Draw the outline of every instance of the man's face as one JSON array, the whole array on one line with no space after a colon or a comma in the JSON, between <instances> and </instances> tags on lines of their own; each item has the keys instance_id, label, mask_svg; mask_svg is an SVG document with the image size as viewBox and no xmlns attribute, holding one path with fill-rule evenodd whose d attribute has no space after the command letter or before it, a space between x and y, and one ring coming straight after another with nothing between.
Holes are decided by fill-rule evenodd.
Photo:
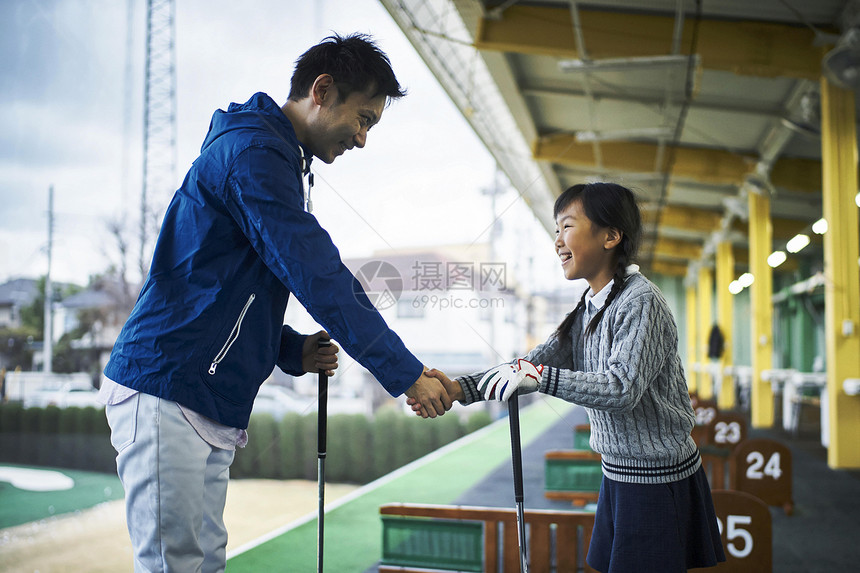
<instances>
[{"instance_id":1,"label":"man's face","mask_svg":"<svg viewBox=\"0 0 860 573\"><path fill-rule=\"evenodd\" d=\"M332 163L336 157L355 147L363 148L366 143L368 132L380 120L386 101L386 95L371 96L366 92L354 92L344 99L338 97L336 86L332 85L321 100L313 121L309 123L309 139L306 143L316 157L328 164Z\"/></svg>"}]
</instances>

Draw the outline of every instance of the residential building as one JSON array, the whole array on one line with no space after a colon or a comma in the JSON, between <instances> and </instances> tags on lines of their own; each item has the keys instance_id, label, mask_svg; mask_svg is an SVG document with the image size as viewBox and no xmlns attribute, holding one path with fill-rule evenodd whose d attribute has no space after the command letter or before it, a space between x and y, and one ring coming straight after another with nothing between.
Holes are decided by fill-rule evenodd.
<instances>
[{"instance_id":1,"label":"residential building","mask_svg":"<svg viewBox=\"0 0 860 573\"><path fill-rule=\"evenodd\" d=\"M17 278L0 285L0 328L19 328L21 325L21 309L31 304L39 296L38 285L38 281L33 279Z\"/></svg>"},{"instance_id":2,"label":"residential building","mask_svg":"<svg viewBox=\"0 0 860 573\"><path fill-rule=\"evenodd\" d=\"M392 329L400 335L406 345L427 367L439 369L452 377L473 372L511 359L528 350L530 324L542 322L537 331L545 331L542 325L544 317L529 317L529 311L537 307L519 286L512 268L504 262L490 260L488 244L468 246L445 246L429 248L380 251L369 257L344 260L345 264L359 279L372 302ZM367 371L341 352L339 369L330 386L331 395L363 396L364 411L370 413L392 399ZM298 303L288 306L286 322L300 331L311 332L319 328ZM277 383L291 385L303 395L316 395L316 379L308 376L289 380L276 370L271 379Z\"/></svg>"}]
</instances>

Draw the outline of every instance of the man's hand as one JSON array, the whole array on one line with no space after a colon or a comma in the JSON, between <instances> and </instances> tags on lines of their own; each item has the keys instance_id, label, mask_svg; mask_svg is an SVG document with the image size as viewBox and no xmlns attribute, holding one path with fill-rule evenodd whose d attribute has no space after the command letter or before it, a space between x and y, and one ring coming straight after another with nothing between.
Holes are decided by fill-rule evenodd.
<instances>
[{"instance_id":1,"label":"man's hand","mask_svg":"<svg viewBox=\"0 0 860 573\"><path fill-rule=\"evenodd\" d=\"M466 397L459 382L455 380L451 380L446 374L436 369L431 369L426 371L427 375L439 379L453 403L454 400L462 400Z\"/></svg>"},{"instance_id":2,"label":"man's hand","mask_svg":"<svg viewBox=\"0 0 860 573\"><path fill-rule=\"evenodd\" d=\"M338 367L337 354L339 348L333 341L329 346L319 347L318 340L323 339L330 340L329 335L324 331L320 331L306 337L302 350L302 367L305 372L317 372L324 369L327 376L334 376L334 370Z\"/></svg>"},{"instance_id":3,"label":"man's hand","mask_svg":"<svg viewBox=\"0 0 860 573\"><path fill-rule=\"evenodd\" d=\"M425 371L426 376L431 376L439 380L442 384L452 402L455 400L463 400L465 396L461 387L458 381L452 380L442 372L436 369L432 369ZM408 398L407 403L417 415L422 416L422 406L418 401L413 398Z\"/></svg>"},{"instance_id":4,"label":"man's hand","mask_svg":"<svg viewBox=\"0 0 860 573\"><path fill-rule=\"evenodd\" d=\"M427 375L426 369L415 383L404 393L408 399L414 400L420 408L419 414L424 418L434 418L438 415L440 416L452 407L452 402L441 382L437 379Z\"/></svg>"}]
</instances>

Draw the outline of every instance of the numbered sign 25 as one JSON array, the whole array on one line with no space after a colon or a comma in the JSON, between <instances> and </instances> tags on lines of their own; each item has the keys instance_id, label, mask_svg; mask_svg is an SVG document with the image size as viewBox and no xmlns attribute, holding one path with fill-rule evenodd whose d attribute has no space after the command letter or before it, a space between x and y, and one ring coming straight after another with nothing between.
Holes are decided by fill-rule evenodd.
<instances>
[{"instance_id":1,"label":"numbered sign 25","mask_svg":"<svg viewBox=\"0 0 860 573\"><path fill-rule=\"evenodd\" d=\"M725 490L714 490L712 494L722 541L727 561L719 565L715 570L737 573L772 573L772 528L770 512L764 502L747 493Z\"/></svg>"}]
</instances>

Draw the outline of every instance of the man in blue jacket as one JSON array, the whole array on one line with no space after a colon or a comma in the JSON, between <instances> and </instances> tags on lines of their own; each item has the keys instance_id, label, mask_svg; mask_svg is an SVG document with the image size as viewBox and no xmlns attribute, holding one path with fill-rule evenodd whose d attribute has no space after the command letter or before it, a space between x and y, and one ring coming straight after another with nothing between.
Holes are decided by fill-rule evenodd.
<instances>
[{"instance_id":1,"label":"man in blue jacket","mask_svg":"<svg viewBox=\"0 0 860 573\"><path fill-rule=\"evenodd\" d=\"M330 336L372 373L392 396L405 395L422 403L424 417L442 415L452 404L440 381L424 374L425 369L369 302L356 279L343 264L330 236L306 210L303 176L309 174L312 156L328 164L347 151L365 145L369 130L379 121L388 102L404 95L386 57L367 36L331 36L298 58L287 103L280 108L267 94L257 93L246 103L215 112L200 154L167 208L147 278L137 302L114 347L105 371L106 380L101 391L116 448L118 473L125 489L128 527L132 541L136 571L224 571L227 534L222 520L229 470L236 447L247 443L246 430L257 389L276 366L291 375L337 367L337 345L318 350L317 340ZM290 293L325 330L307 337L282 322Z\"/></svg>"}]
</instances>

